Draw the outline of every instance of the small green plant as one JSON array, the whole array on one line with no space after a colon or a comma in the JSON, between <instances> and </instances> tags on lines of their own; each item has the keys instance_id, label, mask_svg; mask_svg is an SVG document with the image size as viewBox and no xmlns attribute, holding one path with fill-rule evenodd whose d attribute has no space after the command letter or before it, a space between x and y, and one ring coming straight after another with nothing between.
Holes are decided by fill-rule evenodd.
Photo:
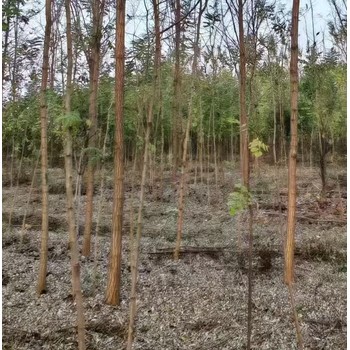
<instances>
[{"instance_id":1,"label":"small green plant","mask_svg":"<svg viewBox=\"0 0 350 350\"><path fill-rule=\"evenodd\" d=\"M234 192L229 195L228 204L231 216L235 216L238 212L247 208L252 202L252 198L251 194L246 187L240 184L234 186Z\"/></svg>"},{"instance_id":2,"label":"small green plant","mask_svg":"<svg viewBox=\"0 0 350 350\"><path fill-rule=\"evenodd\" d=\"M267 152L269 148L269 146L265 144L258 138L256 138L249 144L249 148L252 154L255 158L258 158L262 156L264 152Z\"/></svg>"}]
</instances>

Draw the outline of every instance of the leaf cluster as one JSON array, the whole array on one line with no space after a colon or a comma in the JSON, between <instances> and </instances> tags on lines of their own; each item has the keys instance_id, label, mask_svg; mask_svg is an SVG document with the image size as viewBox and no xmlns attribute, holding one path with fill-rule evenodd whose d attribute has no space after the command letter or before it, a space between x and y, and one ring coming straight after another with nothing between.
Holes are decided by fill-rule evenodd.
<instances>
[{"instance_id":1,"label":"leaf cluster","mask_svg":"<svg viewBox=\"0 0 350 350\"><path fill-rule=\"evenodd\" d=\"M229 196L228 203L229 211L231 216L234 216L239 212L247 208L252 202L252 198L251 194L246 187L240 184L236 184L234 188L234 192L230 193Z\"/></svg>"}]
</instances>

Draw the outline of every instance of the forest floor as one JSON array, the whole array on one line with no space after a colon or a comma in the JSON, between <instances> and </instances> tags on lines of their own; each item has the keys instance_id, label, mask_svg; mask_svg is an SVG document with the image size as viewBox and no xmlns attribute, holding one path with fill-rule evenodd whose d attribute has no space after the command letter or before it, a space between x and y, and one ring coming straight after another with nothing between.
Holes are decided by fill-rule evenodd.
<instances>
[{"instance_id":1,"label":"forest floor","mask_svg":"<svg viewBox=\"0 0 350 350\"><path fill-rule=\"evenodd\" d=\"M159 200L159 189L155 178L154 191L147 187L138 282L138 309L134 349L153 350L238 350L246 348L247 309L247 218L244 213L231 218L227 205L228 195L239 181L238 164L234 170L228 162L215 187L214 172L210 172L209 205L207 181L200 183L199 175L195 184L193 171L188 180L181 259L176 263L171 254L176 238L177 194L170 172L165 174L163 201ZM30 188L30 169L21 177L18 191L10 188L5 168L3 175L3 260L2 280L3 312L3 349L77 349L75 324L76 312L71 293L71 278L65 205L64 173L62 169L50 169L49 176L50 189L49 250L47 293L38 297L36 291L39 257L41 220L40 176L38 175L30 201L25 231L21 227ZM298 193L297 208L295 282L296 303L306 349L346 349L346 169L332 165L329 170L328 190L326 198L320 198L320 180L317 169L304 167L298 169ZM283 282L283 243L285 231L287 195L287 168L262 165L252 175L252 189L254 196L253 320L252 349L268 349L289 350L296 349L296 338L287 290ZM122 280L122 299L120 307L111 307L104 303L110 239L113 190L112 185L112 172L108 172L97 246L97 258L81 258L82 279L87 333L88 349L111 350L124 349L127 335L130 285L129 248L130 209L137 211L139 185L135 186L134 199L131 193L131 170L126 174ZM82 196L80 219L80 233L84 222L85 196ZM12 205L13 211L11 233L8 223ZM95 209L94 222L98 213Z\"/></svg>"}]
</instances>

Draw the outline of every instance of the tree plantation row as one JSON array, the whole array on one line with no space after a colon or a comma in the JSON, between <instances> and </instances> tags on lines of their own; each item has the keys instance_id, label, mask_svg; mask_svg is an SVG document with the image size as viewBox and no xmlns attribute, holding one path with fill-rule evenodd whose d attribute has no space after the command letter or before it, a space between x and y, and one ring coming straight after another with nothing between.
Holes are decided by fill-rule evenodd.
<instances>
[{"instance_id":1,"label":"tree plantation row","mask_svg":"<svg viewBox=\"0 0 350 350\"><path fill-rule=\"evenodd\" d=\"M329 0L328 5L333 16L322 33L315 30L316 21L311 0L301 9L298 0L292 1L292 13L285 5L265 0L251 0L145 1L142 5L139 1L79 0L45 0L45 5L39 1L33 8L24 0L7 0L3 5L3 151L10 187L15 197L22 168L29 163L33 169L40 166L42 216L40 256L37 289L39 295L51 291L47 281L49 215L50 211L48 169L64 166L68 230L72 278L72 294L76 303L78 348L82 350L87 348L78 236L80 215L85 216L81 256L92 256L93 215L97 213L97 227L100 219L108 165L113 165L113 214L111 218L111 241L106 292L106 304L121 305L122 238L125 191L125 165L130 163L133 170L141 175L138 184L133 176L131 187L139 186L138 211L130 222L135 223L129 238L131 283L127 349L132 350L137 310L137 290L146 185L157 188L159 202L163 197L165 172L172 171L172 186L176 187L177 224L173 255L175 261L180 260L186 204L187 176L193 170L196 183L205 183L208 172L213 171L217 189L226 164L240 164L241 182L232 183L232 193L226 197L232 216L243 210L248 216L248 260L247 349L251 349L253 302L253 238L255 205L252 197L250 177L253 165L258 168L259 158L275 166L288 166L288 205L285 253L285 282L288 287L299 349L304 348L294 297L294 262L297 188L296 179L297 166L319 166L322 187L319 194L324 198L327 193L327 167L329 162L342 163L346 153L346 3L341 1ZM306 30L306 47L298 47L300 19L311 18L311 29ZM45 17L45 33L38 33L36 25ZM85 206L81 206L83 185L86 190ZM8 230L10 235L14 199L8 223Z\"/></svg>"}]
</instances>

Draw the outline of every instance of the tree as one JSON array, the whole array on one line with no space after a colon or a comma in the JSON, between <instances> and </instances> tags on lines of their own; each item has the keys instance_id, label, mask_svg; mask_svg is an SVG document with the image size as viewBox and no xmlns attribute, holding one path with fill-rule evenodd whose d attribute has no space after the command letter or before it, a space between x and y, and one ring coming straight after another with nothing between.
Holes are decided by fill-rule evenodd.
<instances>
[{"instance_id":1,"label":"tree","mask_svg":"<svg viewBox=\"0 0 350 350\"><path fill-rule=\"evenodd\" d=\"M328 0L330 6L333 11L333 22L331 21L328 23L329 31L333 39L335 45L339 50L343 56L346 62L347 56L347 6L346 1Z\"/></svg>"},{"instance_id":2,"label":"tree","mask_svg":"<svg viewBox=\"0 0 350 350\"><path fill-rule=\"evenodd\" d=\"M183 225L184 198L185 186L185 182L187 167L188 145L189 139L190 127L192 124L193 104L194 92L198 83L197 70L198 60L200 53L199 41L200 35L201 18L207 6L208 0L206 0L204 6L202 6L202 1L200 0L200 8L198 17L194 44L193 48L194 52L192 66L192 81L191 88L188 111L188 117L184 141L183 144L183 151L181 169L181 176L179 186L178 209L177 235L176 244L174 252L174 259L177 260L179 259L179 254L182 235Z\"/></svg>"},{"instance_id":3,"label":"tree","mask_svg":"<svg viewBox=\"0 0 350 350\"><path fill-rule=\"evenodd\" d=\"M85 324L83 304L83 298L81 289L79 257L76 228L75 225L74 202L73 191L73 168L72 155L73 151L72 142L72 129L76 119L76 114L72 113L71 109L72 87L72 72L73 66L72 43L71 17L70 10L70 0L65 0L67 35L67 85L65 99L65 103L63 123L65 143L64 155L65 153L65 179L67 203L67 215L69 231L69 241L71 257L72 281L73 296L76 302L77 314L78 342L78 346L79 350L86 350L85 339Z\"/></svg>"},{"instance_id":4,"label":"tree","mask_svg":"<svg viewBox=\"0 0 350 350\"><path fill-rule=\"evenodd\" d=\"M298 346L303 349L303 342L297 314L295 307L292 287L294 282L294 253L295 239L296 213L296 192L297 188L296 179L297 157L298 137L297 133L298 125L298 32L299 10L299 0L293 0L291 38L291 52L290 71L291 93L291 119L290 124L291 136L289 157L288 178L288 201L287 224L287 234L285 250L285 282L288 286L290 295L292 308L294 312L294 317L297 334Z\"/></svg>"},{"instance_id":5,"label":"tree","mask_svg":"<svg viewBox=\"0 0 350 350\"><path fill-rule=\"evenodd\" d=\"M43 293L46 289L47 260L48 232L48 178L47 174L48 164L47 139L47 103L46 98L48 77L49 65L49 52L51 29L52 24L51 19L51 0L46 0L45 5L46 20L45 29L44 49L42 71L42 79L40 97L40 110L41 132L41 159L42 203L42 227L41 240L40 257L39 276L37 290L39 294Z\"/></svg>"},{"instance_id":6,"label":"tree","mask_svg":"<svg viewBox=\"0 0 350 350\"><path fill-rule=\"evenodd\" d=\"M181 82L180 57L180 52L181 20L181 4L180 0L175 0L174 5L175 3L174 13L175 11L175 59L174 78L173 83L174 89L173 102L173 117L172 128L173 136L172 149L174 165L174 175L176 174L178 165L180 164L181 150L181 106L180 102Z\"/></svg>"},{"instance_id":7,"label":"tree","mask_svg":"<svg viewBox=\"0 0 350 350\"><path fill-rule=\"evenodd\" d=\"M246 58L245 41L243 21L243 0L238 0L238 13L239 35L239 47L240 57L239 61L240 81L240 151L241 171L242 181L245 188L249 191L249 148L248 150L249 137L248 130L249 130L247 113L246 112ZM252 204L249 204L249 251L248 255L249 260L248 283L248 301L247 332L247 349L250 350L252 326L252 259L253 237L253 213Z\"/></svg>"},{"instance_id":8,"label":"tree","mask_svg":"<svg viewBox=\"0 0 350 350\"><path fill-rule=\"evenodd\" d=\"M153 0L154 17L155 27L155 45L154 68L154 78L153 93L150 97L149 105L148 109L147 122L144 141L144 151L142 167L142 173L140 189L140 195L137 225L136 243L134 241L134 247L132 247L132 251L131 272L132 276L130 299L129 324L128 333L127 350L131 350L134 337L134 325L136 313L136 293L138 273L139 254L142 231L142 214L144 202L145 185L146 181L147 165L149 155L150 141L150 135L152 128L154 104L156 100L156 96L159 96L159 82L160 74L161 52L161 42L159 16L159 0ZM133 236L133 231L130 235Z\"/></svg>"},{"instance_id":9,"label":"tree","mask_svg":"<svg viewBox=\"0 0 350 350\"><path fill-rule=\"evenodd\" d=\"M112 229L112 239L109 270L108 274L108 278L106 302L112 305L116 305L120 303L120 286L121 264L122 231L124 192L123 188L124 164L124 149L123 145L124 141L123 132L123 117L124 95L124 73L125 51L124 43L125 41L125 0L117 0L116 36L115 57L116 62L115 75L115 106L115 140L114 169L114 193L113 206Z\"/></svg>"},{"instance_id":10,"label":"tree","mask_svg":"<svg viewBox=\"0 0 350 350\"><path fill-rule=\"evenodd\" d=\"M92 8L93 12L93 24L91 40L91 52L89 64L90 80L89 112L89 136L88 147L91 151L97 147L97 105L98 89L100 66L100 53L101 49L102 27L103 16L105 4L105 0L93 0L93 4ZM87 183L86 206L86 215L84 233L84 239L83 243L82 254L86 256L90 255L91 235L92 224L93 204L94 180L94 172L95 168L93 158L94 157L90 156L87 168Z\"/></svg>"}]
</instances>

